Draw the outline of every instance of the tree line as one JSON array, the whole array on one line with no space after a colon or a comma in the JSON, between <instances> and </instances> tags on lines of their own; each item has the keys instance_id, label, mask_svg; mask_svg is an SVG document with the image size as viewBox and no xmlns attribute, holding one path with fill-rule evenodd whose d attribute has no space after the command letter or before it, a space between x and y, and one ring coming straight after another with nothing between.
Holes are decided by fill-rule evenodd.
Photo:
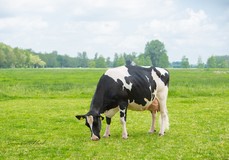
<instances>
[{"instance_id":1,"label":"tree line","mask_svg":"<svg viewBox=\"0 0 229 160\"><path fill-rule=\"evenodd\" d=\"M94 58L89 59L86 52L78 52L76 57L70 57L67 55L59 55L57 51L53 51L52 53L34 53L34 54L39 56L41 60L45 62L46 63L46 67L69 67L96 68L100 68L115 67L123 65L127 62L125 61L131 61L139 65L148 66L154 64L154 66L167 67L169 66L169 63L167 53L164 44L158 40L153 40L155 41L148 42L146 45L145 52L139 54L135 52L129 53L115 53L112 61L110 56L106 58L102 55L97 53L95 53Z\"/></svg>"},{"instance_id":2,"label":"tree line","mask_svg":"<svg viewBox=\"0 0 229 160\"><path fill-rule=\"evenodd\" d=\"M170 63L169 62L166 49L164 43L158 40L152 40L146 44L145 48L144 53L138 53L134 52L130 53L115 53L112 61L111 57L106 58L102 55L97 53L96 52L93 58L88 58L87 53L85 52L78 52L76 57L71 57L67 55L60 55L57 51L53 51L50 53L38 53L30 49L21 49L17 47L13 48L3 43L0 43L0 68L36 68L40 67L55 68L107 68L120 66L126 64L126 61L131 61L138 65L145 66L156 66L161 67L188 68L193 66L189 64L189 59L185 56L182 57L181 61ZM201 57L199 57L196 67L201 68L229 68L229 56L213 56L209 57L206 64L203 63Z\"/></svg>"},{"instance_id":3,"label":"tree line","mask_svg":"<svg viewBox=\"0 0 229 160\"><path fill-rule=\"evenodd\" d=\"M40 59L38 55L33 54L31 50L21 49L17 47L15 48L13 48L3 43L0 43L0 68L20 68L37 67L43 67L47 64L45 62Z\"/></svg>"}]
</instances>

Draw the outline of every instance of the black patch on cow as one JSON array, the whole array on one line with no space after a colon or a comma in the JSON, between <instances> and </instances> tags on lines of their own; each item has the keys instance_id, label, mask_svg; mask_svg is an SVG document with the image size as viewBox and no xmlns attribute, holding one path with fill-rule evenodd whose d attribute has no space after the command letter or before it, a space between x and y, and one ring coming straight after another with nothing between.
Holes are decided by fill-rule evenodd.
<instances>
[{"instance_id":1,"label":"black patch on cow","mask_svg":"<svg viewBox=\"0 0 229 160\"><path fill-rule=\"evenodd\" d=\"M117 82L113 79L110 77L106 75L103 75L100 79L95 92L91 105L91 108L93 108L93 110L98 110L98 113L103 113L107 110L109 110L118 106L119 106L120 103L124 101L127 102L128 100L128 96L125 90L123 90L123 83L122 81L118 79Z\"/></svg>"},{"instance_id":2,"label":"black patch on cow","mask_svg":"<svg viewBox=\"0 0 229 160\"><path fill-rule=\"evenodd\" d=\"M165 86L169 86L169 74L167 73L164 74L166 75L161 74L161 72L155 68L152 69L156 72L156 73L159 78L164 82ZM168 72L167 69L166 71Z\"/></svg>"},{"instance_id":3,"label":"black patch on cow","mask_svg":"<svg viewBox=\"0 0 229 160\"><path fill-rule=\"evenodd\" d=\"M107 117L106 118L106 122L109 126L111 123L111 118Z\"/></svg>"},{"instance_id":4,"label":"black patch on cow","mask_svg":"<svg viewBox=\"0 0 229 160\"><path fill-rule=\"evenodd\" d=\"M101 121L99 117L93 117L93 121L92 130L95 135L100 139L100 135L101 125Z\"/></svg>"},{"instance_id":5,"label":"black patch on cow","mask_svg":"<svg viewBox=\"0 0 229 160\"><path fill-rule=\"evenodd\" d=\"M145 98L149 100L149 102L152 98L152 94L156 88L156 83L153 79L151 74L152 72L152 68L145 68L137 66L132 66L130 65L126 66L130 75L131 76L126 76L125 79L126 83L128 84L132 83L132 87L131 91L127 89L126 90L127 94L128 92L128 98L132 103L133 101L136 103L144 106L145 104L146 106L146 101L144 100Z\"/></svg>"},{"instance_id":6,"label":"black patch on cow","mask_svg":"<svg viewBox=\"0 0 229 160\"><path fill-rule=\"evenodd\" d=\"M125 115L125 113L121 111L120 113L120 117L124 117Z\"/></svg>"}]
</instances>

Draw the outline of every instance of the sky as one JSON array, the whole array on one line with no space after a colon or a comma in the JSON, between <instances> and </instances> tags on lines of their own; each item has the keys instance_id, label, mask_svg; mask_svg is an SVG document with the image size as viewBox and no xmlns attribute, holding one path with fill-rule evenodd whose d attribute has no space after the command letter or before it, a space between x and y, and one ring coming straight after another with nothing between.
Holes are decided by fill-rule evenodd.
<instances>
[{"instance_id":1,"label":"sky","mask_svg":"<svg viewBox=\"0 0 229 160\"><path fill-rule=\"evenodd\" d=\"M55 50L62 55L66 54L73 57L77 56L78 52L86 51L89 58L93 58L96 53L113 58L115 53L133 53L131 52L143 53L145 48L146 43L156 39L164 43L170 62L181 60L183 56L186 56L191 64L196 64L199 56L205 64L208 57L215 55L229 55L229 0L131 0L36 0L0 0L0 41L13 47L17 47L25 49L31 49L37 52L51 52Z\"/></svg>"}]
</instances>

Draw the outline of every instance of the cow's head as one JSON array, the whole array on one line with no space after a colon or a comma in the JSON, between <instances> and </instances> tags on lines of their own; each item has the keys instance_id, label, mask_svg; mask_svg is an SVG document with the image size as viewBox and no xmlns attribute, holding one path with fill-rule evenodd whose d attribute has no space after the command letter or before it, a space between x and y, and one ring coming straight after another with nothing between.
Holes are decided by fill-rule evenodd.
<instances>
[{"instance_id":1,"label":"cow's head","mask_svg":"<svg viewBox=\"0 0 229 160\"><path fill-rule=\"evenodd\" d=\"M100 138L101 123L101 119L102 120L105 118L100 115L93 113L95 114L88 112L90 113L88 113L84 115L76 115L76 118L80 120L85 119L86 122L85 123L86 126L89 127L89 128L91 132L91 139L94 140L99 140Z\"/></svg>"}]
</instances>

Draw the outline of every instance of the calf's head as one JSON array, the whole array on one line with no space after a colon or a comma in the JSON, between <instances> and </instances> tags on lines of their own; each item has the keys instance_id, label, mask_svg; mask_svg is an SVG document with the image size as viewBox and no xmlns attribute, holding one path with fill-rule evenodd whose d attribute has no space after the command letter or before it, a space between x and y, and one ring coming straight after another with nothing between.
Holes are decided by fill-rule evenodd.
<instances>
[{"instance_id":1,"label":"calf's head","mask_svg":"<svg viewBox=\"0 0 229 160\"><path fill-rule=\"evenodd\" d=\"M105 118L100 115L92 114L93 113L88 113L85 115L76 115L76 118L79 120L85 119L86 122L85 123L86 126L89 127L89 128L91 132L91 139L94 140L99 140L100 138L101 123L101 119L102 120Z\"/></svg>"}]
</instances>

